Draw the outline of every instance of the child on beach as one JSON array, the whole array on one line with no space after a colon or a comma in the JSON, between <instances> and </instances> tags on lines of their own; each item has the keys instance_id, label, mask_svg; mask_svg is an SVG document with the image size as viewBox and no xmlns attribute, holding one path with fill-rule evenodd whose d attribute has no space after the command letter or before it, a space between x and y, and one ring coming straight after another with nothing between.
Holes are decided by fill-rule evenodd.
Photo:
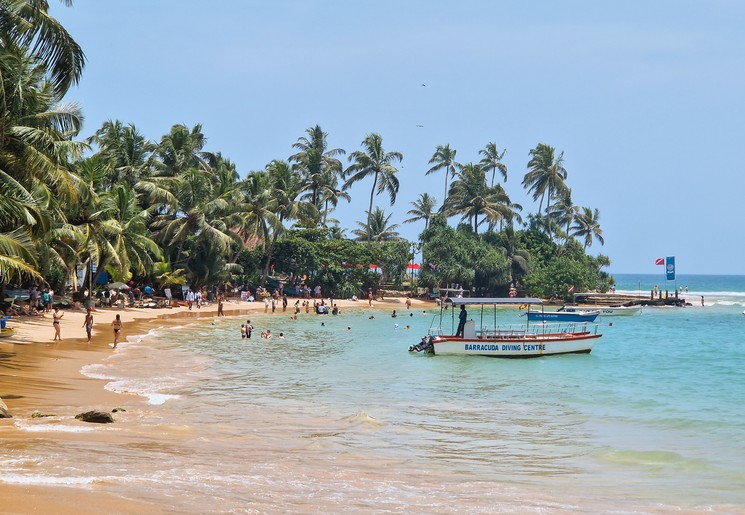
<instances>
[{"instance_id":1,"label":"child on beach","mask_svg":"<svg viewBox=\"0 0 745 515\"><path fill-rule=\"evenodd\" d=\"M86 330L87 336L87 343L91 343L92 335L93 317L91 308L87 308L87 311L83 326Z\"/></svg>"},{"instance_id":2,"label":"child on beach","mask_svg":"<svg viewBox=\"0 0 745 515\"><path fill-rule=\"evenodd\" d=\"M245 339L246 337L246 328L245 324L241 324L240 330L241 334L241 339Z\"/></svg>"}]
</instances>

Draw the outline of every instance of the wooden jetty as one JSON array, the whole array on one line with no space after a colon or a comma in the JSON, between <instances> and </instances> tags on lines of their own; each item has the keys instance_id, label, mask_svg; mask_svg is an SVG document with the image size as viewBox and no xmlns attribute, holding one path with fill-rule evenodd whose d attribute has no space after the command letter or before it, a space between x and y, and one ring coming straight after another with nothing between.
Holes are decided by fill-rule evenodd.
<instances>
[{"instance_id":1,"label":"wooden jetty","mask_svg":"<svg viewBox=\"0 0 745 515\"><path fill-rule=\"evenodd\" d=\"M574 304L605 306L632 306L636 305L649 306L680 306L692 305L691 302L696 298L693 295L689 300L676 294L678 292L660 292L655 297L652 292L644 295L618 294L616 293L574 293Z\"/></svg>"}]
</instances>

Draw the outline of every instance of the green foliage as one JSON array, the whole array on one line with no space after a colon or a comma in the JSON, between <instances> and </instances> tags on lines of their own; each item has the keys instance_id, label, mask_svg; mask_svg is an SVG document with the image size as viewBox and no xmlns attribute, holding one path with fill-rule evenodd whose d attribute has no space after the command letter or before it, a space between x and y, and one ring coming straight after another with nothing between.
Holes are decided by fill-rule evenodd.
<instances>
[{"instance_id":1,"label":"green foliage","mask_svg":"<svg viewBox=\"0 0 745 515\"><path fill-rule=\"evenodd\" d=\"M157 142L148 140L133 124L110 120L85 141L76 141L83 117L78 105L62 103L65 91L80 78L84 60L82 50L47 12L47 1L4 1L0 10L0 96L3 108L0 112L0 288L9 281L45 280L59 291L78 266L94 262L117 279L157 279L161 285L178 285L185 281L196 287L236 280L256 286L271 272L298 274L340 297L348 297L381 282L402 285L412 254L412 243L400 240L389 215L372 205L375 198L385 192L394 205L400 187L396 165L404 156L399 152L385 152L380 134L367 134L359 150L351 153L346 171L339 159L346 151L328 148L327 135L318 125L308 128L293 146L295 154L269 162L263 170L240 174L235 165L219 153L207 152L202 126L173 125ZM438 145L426 173L444 172L445 188L440 214L435 212L436 200L426 192L413 204L404 223L425 220L420 243L424 261L419 285L438 286L456 282L481 294L504 294L510 284L524 285L532 295L565 297L569 284L579 290L607 288L614 281L601 269L610 265L607 256L589 257L585 248L603 240L598 210L574 206L561 153L542 143L532 150L523 184L539 203L538 214L529 215L526 230L513 230L514 223L522 223L522 206L512 203L496 176L507 180L507 168L501 161L506 153L491 142L480 152L481 162L461 165L449 145ZM367 218L354 233L363 241L349 241L329 214L341 200L351 200L346 190L360 180L371 180ZM447 216L460 216L465 225L450 227ZM94 154L82 159L86 149Z\"/></svg>"},{"instance_id":2,"label":"green foliage","mask_svg":"<svg viewBox=\"0 0 745 515\"><path fill-rule=\"evenodd\" d=\"M498 248L474 234L466 224L454 229L442 223L442 218L433 219L430 226L422 235L424 243L422 250L423 254L424 267L421 273L421 280L424 285L432 287L441 286L457 282L467 289L473 288L482 291L493 291L500 285L509 283L510 278L508 261Z\"/></svg>"}]
</instances>

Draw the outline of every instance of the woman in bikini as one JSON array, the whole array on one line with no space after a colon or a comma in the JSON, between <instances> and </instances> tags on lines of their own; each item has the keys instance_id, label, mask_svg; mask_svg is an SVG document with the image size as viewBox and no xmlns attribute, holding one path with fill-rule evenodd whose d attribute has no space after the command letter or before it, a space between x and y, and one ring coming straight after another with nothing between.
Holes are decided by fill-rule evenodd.
<instances>
[{"instance_id":1,"label":"woman in bikini","mask_svg":"<svg viewBox=\"0 0 745 515\"><path fill-rule=\"evenodd\" d=\"M116 347L119 341L122 326L122 322L118 313L115 318L111 324L113 327L114 339L114 343L113 348L117 348Z\"/></svg>"},{"instance_id":2,"label":"woman in bikini","mask_svg":"<svg viewBox=\"0 0 745 515\"><path fill-rule=\"evenodd\" d=\"M57 340L61 341L60 325L60 321L65 313L59 313L59 308L55 307L53 315L53 326L55 330L55 333L53 341L57 341Z\"/></svg>"}]
</instances>

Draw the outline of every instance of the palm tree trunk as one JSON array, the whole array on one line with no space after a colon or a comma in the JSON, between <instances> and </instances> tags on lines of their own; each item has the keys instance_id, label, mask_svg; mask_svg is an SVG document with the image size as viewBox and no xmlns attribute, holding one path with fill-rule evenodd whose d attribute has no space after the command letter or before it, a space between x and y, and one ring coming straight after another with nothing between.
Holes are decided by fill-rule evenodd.
<instances>
[{"instance_id":1,"label":"palm tree trunk","mask_svg":"<svg viewBox=\"0 0 745 515\"><path fill-rule=\"evenodd\" d=\"M376 170L374 178L373 186L371 190L370 200L368 214L367 222L368 242L371 242L371 222L372 210L375 188L377 183L378 173Z\"/></svg>"},{"instance_id":2,"label":"palm tree trunk","mask_svg":"<svg viewBox=\"0 0 745 515\"><path fill-rule=\"evenodd\" d=\"M449 167L446 167L445 170L445 191L443 199L443 206L446 199L447 199L448 187L448 183Z\"/></svg>"}]
</instances>

